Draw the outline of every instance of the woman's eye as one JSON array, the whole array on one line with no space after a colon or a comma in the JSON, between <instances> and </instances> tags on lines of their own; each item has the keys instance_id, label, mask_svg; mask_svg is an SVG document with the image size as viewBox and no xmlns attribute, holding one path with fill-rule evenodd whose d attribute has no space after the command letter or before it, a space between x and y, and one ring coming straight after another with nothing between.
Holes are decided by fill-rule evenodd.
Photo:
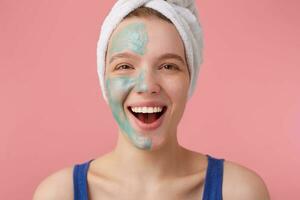
<instances>
[{"instance_id":1,"label":"woman's eye","mask_svg":"<svg viewBox=\"0 0 300 200\"><path fill-rule=\"evenodd\" d=\"M162 66L164 68L168 70L176 70L179 68L175 65L171 64L166 64Z\"/></svg>"},{"instance_id":2,"label":"woman's eye","mask_svg":"<svg viewBox=\"0 0 300 200\"><path fill-rule=\"evenodd\" d=\"M117 70L126 70L132 68L131 66L124 64L118 66L114 69Z\"/></svg>"}]
</instances>

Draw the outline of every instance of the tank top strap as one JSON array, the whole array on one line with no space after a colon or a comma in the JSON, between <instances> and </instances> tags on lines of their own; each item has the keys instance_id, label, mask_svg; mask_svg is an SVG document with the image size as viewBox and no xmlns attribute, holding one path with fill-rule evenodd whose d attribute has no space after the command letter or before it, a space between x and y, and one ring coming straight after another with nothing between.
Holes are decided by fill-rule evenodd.
<instances>
[{"instance_id":1,"label":"tank top strap","mask_svg":"<svg viewBox=\"0 0 300 200\"><path fill-rule=\"evenodd\" d=\"M74 200L88 200L88 189L87 178L87 174L90 163L93 159L91 160L81 164L77 164L74 166L73 173L73 178L74 196Z\"/></svg>"},{"instance_id":2,"label":"tank top strap","mask_svg":"<svg viewBox=\"0 0 300 200\"><path fill-rule=\"evenodd\" d=\"M208 159L208 165L205 180L204 191L203 196L203 200L222 200L222 191L223 173L224 163L224 159L218 159L213 157L209 155L207 155Z\"/></svg>"}]
</instances>

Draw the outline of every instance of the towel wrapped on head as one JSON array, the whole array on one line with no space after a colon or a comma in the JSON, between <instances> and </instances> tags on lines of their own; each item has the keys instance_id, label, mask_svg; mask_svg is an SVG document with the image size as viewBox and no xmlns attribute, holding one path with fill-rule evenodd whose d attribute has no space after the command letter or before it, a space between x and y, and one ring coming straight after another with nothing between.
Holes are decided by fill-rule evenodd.
<instances>
[{"instance_id":1,"label":"towel wrapped on head","mask_svg":"<svg viewBox=\"0 0 300 200\"><path fill-rule=\"evenodd\" d=\"M190 98L194 91L198 77L200 65L202 64L202 53L203 43L202 38L203 36L201 27L198 18L198 14L194 0L118 0L114 5L105 19L101 28L101 31L97 46L97 68L102 94L107 103L107 98L105 90L105 83L104 79L105 71L105 57L110 37L116 27L129 13L142 6L151 8L159 12L170 20L175 26L179 33L184 44L190 78L190 84L188 94Z\"/></svg>"}]
</instances>

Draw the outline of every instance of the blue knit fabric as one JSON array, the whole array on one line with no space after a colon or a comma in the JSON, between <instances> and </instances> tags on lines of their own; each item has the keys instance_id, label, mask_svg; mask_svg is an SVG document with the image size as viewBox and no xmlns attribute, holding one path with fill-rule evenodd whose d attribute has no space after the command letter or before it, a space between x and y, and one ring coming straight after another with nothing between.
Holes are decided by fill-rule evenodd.
<instances>
[{"instance_id":1,"label":"blue knit fabric","mask_svg":"<svg viewBox=\"0 0 300 200\"><path fill-rule=\"evenodd\" d=\"M224 159L220 159L214 158L208 155L208 165L205 179L205 183L203 196L203 200L222 200L222 191L223 173L224 163Z\"/></svg>"},{"instance_id":2,"label":"blue knit fabric","mask_svg":"<svg viewBox=\"0 0 300 200\"><path fill-rule=\"evenodd\" d=\"M82 164L79 164L75 165L73 172L73 176L74 194L74 200L88 200L88 191L87 178L87 174L90 162L94 159L91 160Z\"/></svg>"},{"instance_id":3,"label":"blue knit fabric","mask_svg":"<svg viewBox=\"0 0 300 200\"><path fill-rule=\"evenodd\" d=\"M209 155L207 155L208 159L208 165L206 173L205 182L204 186L203 199L201 200L222 200L222 189L223 175L224 159L218 159L213 157ZM89 161L84 163L75 165L73 172L74 194L74 200L88 200L88 193L87 174L90 162L94 160L93 159Z\"/></svg>"}]
</instances>

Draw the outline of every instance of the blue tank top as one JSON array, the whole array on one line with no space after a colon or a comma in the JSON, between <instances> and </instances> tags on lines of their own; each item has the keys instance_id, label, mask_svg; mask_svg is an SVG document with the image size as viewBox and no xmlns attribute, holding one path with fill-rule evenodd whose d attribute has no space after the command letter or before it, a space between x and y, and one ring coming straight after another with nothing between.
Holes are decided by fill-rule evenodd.
<instances>
[{"instance_id":1,"label":"blue tank top","mask_svg":"<svg viewBox=\"0 0 300 200\"><path fill-rule=\"evenodd\" d=\"M224 159L218 159L213 157L209 155L205 155L208 157L208 164L206 173L205 178L203 197L203 199L201 200L222 200L222 189L223 175ZM84 163L75 165L73 172L74 195L74 200L88 200L88 193L87 174L90 162L94 160L93 159L89 161Z\"/></svg>"}]
</instances>

